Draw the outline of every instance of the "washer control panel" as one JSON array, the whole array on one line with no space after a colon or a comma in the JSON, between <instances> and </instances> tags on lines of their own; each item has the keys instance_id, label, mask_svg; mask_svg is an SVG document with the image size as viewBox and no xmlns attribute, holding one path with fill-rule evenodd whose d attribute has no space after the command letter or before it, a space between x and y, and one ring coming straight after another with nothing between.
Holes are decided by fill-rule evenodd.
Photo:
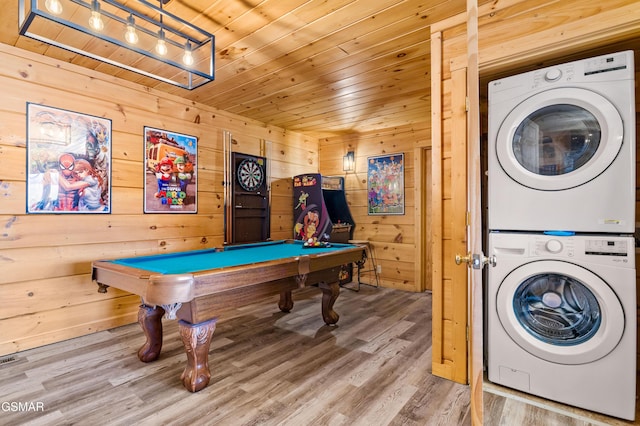
<instances>
[{"instance_id":1,"label":"washer control panel","mask_svg":"<svg viewBox=\"0 0 640 426\"><path fill-rule=\"evenodd\" d=\"M501 266L521 264L528 261L547 260L567 261L577 263L583 262L589 265L607 265L626 268L634 268L636 253L635 241L634 236L582 234L566 236L562 235L550 235L531 233L506 233L495 231L489 234L489 249L488 256L495 258L497 265Z\"/></svg>"},{"instance_id":2,"label":"washer control panel","mask_svg":"<svg viewBox=\"0 0 640 426\"><path fill-rule=\"evenodd\" d=\"M548 87L557 86L563 83L579 83L599 81L607 81L625 78L633 79L633 68L630 62L632 57L626 52L619 52L587 59L552 66L528 72L521 75L518 81L519 87L527 87L527 90L537 90ZM509 80L510 76L490 83L490 91L500 91L512 88L515 83Z\"/></svg>"},{"instance_id":3,"label":"washer control panel","mask_svg":"<svg viewBox=\"0 0 640 426\"><path fill-rule=\"evenodd\" d=\"M578 248L580 255L593 256L616 256L627 257L629 254L629 242L625 239L599 237L591 239L587 238L581 239L577 247L575 247L575 239L571 237L564 238L540 237L534 242L533 252L534 256L557 255L573 257Z\"/></svg>"},{"instance_id":4,"label":"washer control panel","mask_svg":"<svg viewBox=\"0 0 640 426\"><path fill-rule=\"evenodd\" d=\"M536 258L563 259L577 261L586 261L601 264L623 265L627 266L635 264L635 245L632 237L607 236L582 236L578 237L534 236L530 242L529 249L529 256Z\"/></svg>"},{"instance_id":5,"label":"washer control panel","mask_svg":"<svg viewBox=\"0 0 640 426\"><path fill-rule=\"evenodd\" d=\"M596 240L585 240L585 254L588 255L615 256L627 256L628 250L628 245L626 240L607 240L600 239Z\"/></svg>"},{"instance_id":6,"label":"washer control panel","mask_svg":"<svg viewBox=\"0 0 640 426\"><path fill-rule=\"evenodd\" d=\"M629 65L627 62L627 56L621 53L613 54L601 56L589 59L583 61L584 67L584 74L585 76L627 69Z\"/></svg>"}]
</instances>

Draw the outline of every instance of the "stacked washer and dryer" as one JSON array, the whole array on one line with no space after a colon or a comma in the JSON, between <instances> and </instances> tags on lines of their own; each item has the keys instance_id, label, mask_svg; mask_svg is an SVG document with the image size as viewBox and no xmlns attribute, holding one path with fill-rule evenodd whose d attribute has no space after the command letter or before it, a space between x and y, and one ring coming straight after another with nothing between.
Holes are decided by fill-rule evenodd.
<instances>
[{"instance_id":1,"label":"stacked washer and dryer","mask_svg":"<svg viewBox=\"0 0 640 426\"><path fill-rule=\"evenodd\" d=\"M486 288L486 345L488 378L492 382L552 400L632 421L635 417L636 373L636 323L635 214L636 148L634 66L633 51L626 51L550 67L493 81L489 84L488 169L488 253L496 265L489 268Z\"/></svg>"}]
</instances>

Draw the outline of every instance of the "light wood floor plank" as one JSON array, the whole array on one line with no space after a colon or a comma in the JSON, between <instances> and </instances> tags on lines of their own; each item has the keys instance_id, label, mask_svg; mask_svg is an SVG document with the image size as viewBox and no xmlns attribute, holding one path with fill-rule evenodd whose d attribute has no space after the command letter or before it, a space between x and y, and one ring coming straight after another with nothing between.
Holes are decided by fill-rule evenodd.
<instances>
[{"instance_id":1,"label":"light wood floor plank","mask_svg":"<svg viewBox=\"0 0 640 426\"><path fill-rule=\"evenodd\" d=\"M337 326L329 327L323 324L320 312L321 293L312 288L295 293L293 313L285 314L277 310L277 298L220 313L210 352L211 385L194 395L184 389L179 378L186 360L176 321L165 321L163 353L157 361L146 364L137 359L136 352L145 340L139 326L134 324L15 354L16 361L0 364L0 403L24 402L43 403L44 411L1 412L1 425L144 425L299 426L303 425L334 426L350 425L382 426L469 425L469 388L431 375L431 296L363 286L360 292L342 291L334 309L342 316ZM493 426L518 424L524 426L552 425L575 426L629 425L633 423L566 406L491 384L485 383L484 424Z\"/></svg>"},{"instance_id":2,"label":"light wood floor plank","mask_svg":"<svg viewBox=\"0 0 640 426\"><path fill-rule=\"evenodd\" d=\"M313 288L294 292L294 309L289 315L279 312L276 298L269 298L260 303L221 312L214 335L209 357L212 376L210 385L194 395L183 388L179 377L187 361L175 321L163 320L164 344L159 360L144 364L137 359L136 351L145 341L139 325L134 324L84 337L15 354L16 361L0 365L0 402L20 401L43 402L44 412L2 412L2 425L41 424L112 425L259 425L263 426L338 425L469 425L469 388L431 375L431 295L362 286L360 292L342 291L334 307L341 317L337 326L325 326L321 316L321 292Z\"/></svg>"}]
</instances>

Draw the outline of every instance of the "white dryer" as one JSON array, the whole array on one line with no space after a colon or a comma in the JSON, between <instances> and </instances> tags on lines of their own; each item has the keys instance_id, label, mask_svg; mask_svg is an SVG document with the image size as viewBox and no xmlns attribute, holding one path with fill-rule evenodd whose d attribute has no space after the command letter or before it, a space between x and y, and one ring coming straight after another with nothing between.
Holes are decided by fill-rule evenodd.
<instances>
[{"instance_id":1,"label":"white dryer","mask_svg":"<svg viewBox=\"0 0 640 426\"><path fill-rule=\"evenodd\" d=\"M540 231L557 230L581 232L635 233L635 156L636 134L635 119L634 58L631 50L550 67L493 81L489 85L488 162L488 227L492 230L515 230Z\"/></svg>"},{"instance_id":2,"label":"white dryer","mask_svg":"<svg viewBox=\"0 0 640 426\"><path fill-rule=\"evenodd\" d=\"M489 267L486 291L487 321L486 327L488 379L492 382L552 400L617 417L633 420L635 415L636 375L636 301L635 246L633 237L598 235L587 235L560 237L541 234L492 232L489 236L489 254L495 258L495 266Z\"/></svg>"}]
</instances>

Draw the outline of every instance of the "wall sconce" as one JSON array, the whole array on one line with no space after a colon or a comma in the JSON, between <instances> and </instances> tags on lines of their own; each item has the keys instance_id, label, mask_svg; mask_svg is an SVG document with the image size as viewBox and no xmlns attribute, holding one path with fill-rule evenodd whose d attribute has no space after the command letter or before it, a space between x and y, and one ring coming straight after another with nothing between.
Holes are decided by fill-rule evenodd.
<instances>
[{"instance_id":1,"label":"wall sconce","mask_svg":"<svg viewBox=\"0 0 640 426\"><path fill-rule=\"evenodd\" d=\"M346 171L354 171L355 169L355 158L354 151L349 151L348 153L344 155L343 160L343 170Z\"/></svg>"},{"instance_id":2,"label":"wall sconce","mask_svg":"<svg viewBox=\"0 0 640 426\"><path fill-rule=\"evenodd\" d=\"M157 0L159 7L146 0L123 1L111 0L19 0L19 24L20 34L69 51L152 78L190 90L214 80L215 36L163 9L170 0ZM96 42L97 38L108 43Z\"/></svg>"}]
</instances>

